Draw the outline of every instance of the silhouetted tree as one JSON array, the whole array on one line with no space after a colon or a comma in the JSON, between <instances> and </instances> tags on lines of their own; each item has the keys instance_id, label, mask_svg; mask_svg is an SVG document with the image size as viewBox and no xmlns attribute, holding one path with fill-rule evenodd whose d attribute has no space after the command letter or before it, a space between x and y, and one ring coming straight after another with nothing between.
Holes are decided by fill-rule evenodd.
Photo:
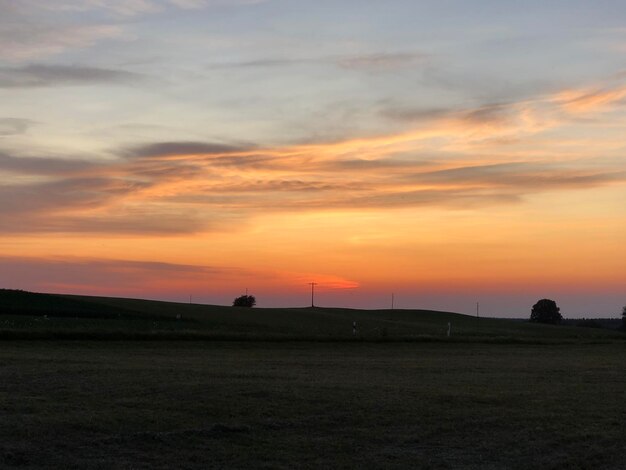
<instances>
[{"instance_id":1,"label":"silhouetted tree","mask_svg":"<svg viewBox=\"0 0 626 470\"><path fill-rule=\"evenodd\" d=\"M256 304L256 300L254 296L252 295L243 295L234 299L233 304L233 306L240 307L252 307Z\"/></svg>"},{"instance_id":2,"label":"silhouetted tree","mask_svg":"<svg viewBox=\"0 0 626 470\"><path fill-rule=\"evenodd\" d=\"M622 316L622 328L625 332L626 330L626 306L623 307Z\"/></svg>"},{"instance_id":3,"label":"silhouetted tree","mask_svg":"<svg viewBox=\"0 0 626 470\"><path fill-rule=\"evenodd\" d=\"M562 319L560 312L560 310L555 301L548 299L540 299L532 308L530 321L534 322L550 324L558 324Z\"/></svg>"}]
</instances>

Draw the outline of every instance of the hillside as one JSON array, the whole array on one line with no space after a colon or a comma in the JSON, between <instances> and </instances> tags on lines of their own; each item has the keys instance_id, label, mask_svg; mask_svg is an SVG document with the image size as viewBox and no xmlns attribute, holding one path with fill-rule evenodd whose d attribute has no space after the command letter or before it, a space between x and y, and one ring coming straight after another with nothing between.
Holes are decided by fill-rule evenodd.
<instances>
[{"instance_id":1,"label":"hillside","mask_svg":"<svg viewBox=\"0 0 626 470\"><path fill-rule=\"evenodd\" d=\"M502 319L478 318L457 313L426 310L365 310L329 308L239 308L224 306L179 303L133 299L52 294L41 294L10 290L0 290L0 332L3 336L50 333L61 337L65 334L96 336L100 334L156 336L227 339L352 339L352 323L357 322L357 338L384 340L405 339L428 340L445 338L449 322L452 330L451 340L532 341L617 339L624 338L623 334L603 329L540 325Z\"/></svg>"}]
</instances>

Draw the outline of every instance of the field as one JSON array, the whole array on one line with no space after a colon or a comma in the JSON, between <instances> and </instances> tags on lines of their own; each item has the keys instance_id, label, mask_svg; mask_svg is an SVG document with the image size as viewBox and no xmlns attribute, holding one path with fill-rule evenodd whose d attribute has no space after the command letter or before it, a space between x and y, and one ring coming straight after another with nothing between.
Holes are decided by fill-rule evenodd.
<instances>
[{"instance_id":1,"label":"field","mask_svg":"<svg viewBox=\"0 0 626 470\"><path fill-rule=\"evenodd\" d=\"M619 331L569 326L549 326L423 310L251 309L122 299L32 294L0 289L0 468L162 469L177 468L331 468L622 469L626 461L626 336ZM352 321L358 324L357 336L352 336ZM446 336L447 324L452 323L452 336Z\"/></svg>"},{"instance_id":2,"label":"field","mask_svg":"<svg viewBox=\"0 0 626 470\"><path fill-rule=\"evenodd\" d=\"M0 466L27 468L515 468L623 468L626 457L626 381L623 343L568 345L518 345L469 343L371 342L327 342L113 341L4 341L0 349Z\"/></svg>"}]
</instances>

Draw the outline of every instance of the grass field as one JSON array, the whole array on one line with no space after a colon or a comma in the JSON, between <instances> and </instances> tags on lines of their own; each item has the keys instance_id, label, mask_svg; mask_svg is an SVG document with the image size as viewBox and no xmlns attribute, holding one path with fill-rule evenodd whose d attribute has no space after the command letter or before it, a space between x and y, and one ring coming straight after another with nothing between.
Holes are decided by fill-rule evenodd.
<instances>
[{"instance_id":1,"label":"grass field","mask_svg":"<svg viewBox=\"0 0 626 470\"><path fill-rule=\"evenodd\" d=\"M517 345L466 343L286 342L152 341L146 342L14 341L0 343L0 467L32 468L431 468L556 469L595 468L622 469L626 460L626 351L622 343L563 345Z\"/></svg>"}]
</instances>

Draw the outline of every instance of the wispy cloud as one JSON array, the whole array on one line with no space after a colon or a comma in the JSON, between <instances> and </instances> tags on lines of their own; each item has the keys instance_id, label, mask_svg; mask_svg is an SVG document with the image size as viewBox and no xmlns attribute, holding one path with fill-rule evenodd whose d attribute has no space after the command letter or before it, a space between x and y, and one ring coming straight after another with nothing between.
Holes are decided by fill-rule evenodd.
<instances>
[{"instance_id":1,"label":"wispy cloud","mask_svg":"<svg viewBox=\"0 0 626 470\"><path fill-rule=\"evenodd\" d=\"M238 153L251 149L254 146L240 146L228 144L186 141L180 142L162 142L139 145L128 149L122 150L124 154L132 158L153 158L182 155L218 155Z\"/></svg>"},{"instance_id":2,"label":"wispy cloud","mask_svg":"<svg viewBox=\"0 0 626 470\"><path fill-rule=\"evenodd\" d=\"M0 151L0 170L31 175L59 175L68 176L94 167L95 163L85 160L52 157L38 157L16 156ZM0 119L0 129L2 129L2 123Z\"/></svg>"},{"instance_id":3,"label":"wispy cloud","mask_svg":"<svg viewBox=\"0 0 626 470\"><path fill-rule=\"evenodd\" d=\"M158 262L89 258L37 258L1 256L0 280L3 286L43 291L70 291L76 293L140 294L146 295L147 292L157 293L160 287L174 289L184 285L191 289L202 287L202 292L210 282L230 282L233 277L245 274L244 270L228 267L199 266ZM172 282L170 286L165 287L168 282Z\"/></svg>"},{"instance_id":4,"label":"wispy cloud","mask_svg":"<svg viewBox=\"0 0 626 470\"><path fill-rule=\"evenodd\" d=\"M163 14L172 9L191 10L212 7L242 6L263 3L264 0L61 0L53 2L45 0L21 0L17 2L2 0L0 4L0 59L15 62L26 62L60 54L69 50L89 48L107 40L125 40L133 37L130 20L142 15ZM86 16L94 13L96 17Z\"/></svg>"},{"instance_id":5,"label":"wispy cloud","mask_svg":"<svg viewBox=\"0 0 626 470\"><path fill-rule=\"evenodd\" d=\"M372 71L389 69L393 69L422 62L428 58L426 54L415 52L401 52L391 53L381 52L379 53L314 57L265 57L234 62L221 62L209 64L209 68L259 68L286 67L302 65L331 65L346 69L362 69L368 71Z\"/></svg>"},{"instance_id":6,"label":"wispy cloud","mask_svg":"<svg viewBox=\"0 0 626 470\"><path fill-rule=\"evenodd\" d=\"M0 67L0 88L27 88L53 86L81 85L100 84L104 83L111 84L124 84L135 83L142 79L141 75L125 71L92 67L34 64L21 67Z\"/></svg>"},{"instance_id":7,"label":"wispy cloud","mask_svg":"<svg viewBox=\"0 0 626 470\"><path fill-rule=\"evenodd\" d=\"M511 162L499 164L463 166L449 169L411 174L404 176L405 180L417 183L446 186L455 185L467 187L475 186L497 188L510 188L521 194L541 190L594 187L616 182L626 182L626 171L615 169L611 171L607 170L602 171L592 168L581 169L577 168L568 168L566 164L556 165L549 162Z\"/></svg>"},{"instance_id":8,"label":"wispy cloud","mask_svg":"<svg viewBox=\"0 0 626 470\"><path fill-rule=\"evenodd\" d=\"M112 39L122 39L125 35L124 27L117 25L98 24L90 25L58 25L36 24L21 21L14 23L0 24L0 58L15 62L20 62L38 59L60 53L69 49L81 49L91 47L103 40Z\"/></svg>"},{"instance_id":9,"label":"wispy cloud","mask_svg":"<svg viewBox=\"0 0 626 470\"><path fill-rule=\"evenodd\" d=\"M422 53L410 52L408 53L378 53L357 55L334 58L333 62L343 68L372 70L379 69L393 69L422 62L428 58L428 55Z\"/></svg>"},{"instance_id":10,"label":"wispy cloud","mask_svg":"<svg viewBox=\"0 0 626 470\"><path fill-rule=\"evenodd\" d=\"M61 209L84 209L100 207L114 198L129 194L146 187L149 183L102 177L83 177L81 178L67 178L35 183L7 184L0 187L0 198L3 202L0 212L3 216L12 215L26 215L36 213L47 213Z\"/></svg>"},{"instance_id":11,"label":"wispy cloud","mask_svg":"<svg viewBox=\"0 0 626 470\"><path fill-rule=\"evenodd\" d=\"M601 109L605 109L617 103L626 103L626 86L619 86L614 87L566 90L557 94L553 100L569 112L574 113L582 113L595 111Z\"/></svg>"},{"instance_id":12,"label":"wispy cloud","mask_svg":"<svg viewBox=\"0 0 626 470\"><path fill-rule=\"evenodd\" d=\"M29 232L75 232L166 234L227 230L240 226L260 212L315 211L342 209L369 209L436 206L462 208L521 203L527 196L541 192L582 190L626 183L626 173L619 164L606 160L601 164L592 156L555 160L548 155L530 158L492 146L489 159L481 154L485 141L522 138L532 142L538 135L578 119L583 111L587 115L620 102L619 98L602 102L601 108L589 106L571 111L560 93L528 101L493 104L434 113L430 119L414 121L413 116L395 115L394 119L407 119L411 126L406 132L323 143L263 147L258 145L203 141L161 141L140 143L115 150L118 159L101 160L96 164L53 157L22 157L0 153L0 169L46 178L40 181L17 182L0 188L0 216L4 233Z\"/></svg>"},{"instance_id":13,"label":"wispy cloud","mask_svg":"<svg viewBox=\"0 0 626 470\"><path fill-rule=\"evenodd\" d=\"M196 9L214 6L229 6L252 5L264 2L268 0L61 0L57 1L52 4L45 0L21 0L19 7L20 11L30 11L41 9L56 11L71 11L75 12L98 11L103 11L125 16L133 16L161 12L169 8L192 9ZM13 10L19 9L14 7Z\"/></svg>"},{"instance_id":14,"label":"wispy cloud","mask_svg":"<svg viewBox=\"0 0 626 470\"><path fill-rule=\"evenodd\" d=\"M28 119L14 118L0 118L0 137L5 136L16 135L25 133L29 127L31 127L34 123L34 121ZM0 152L0 159L2 158L2 154Z\"/></svg>"}]
</instances>

